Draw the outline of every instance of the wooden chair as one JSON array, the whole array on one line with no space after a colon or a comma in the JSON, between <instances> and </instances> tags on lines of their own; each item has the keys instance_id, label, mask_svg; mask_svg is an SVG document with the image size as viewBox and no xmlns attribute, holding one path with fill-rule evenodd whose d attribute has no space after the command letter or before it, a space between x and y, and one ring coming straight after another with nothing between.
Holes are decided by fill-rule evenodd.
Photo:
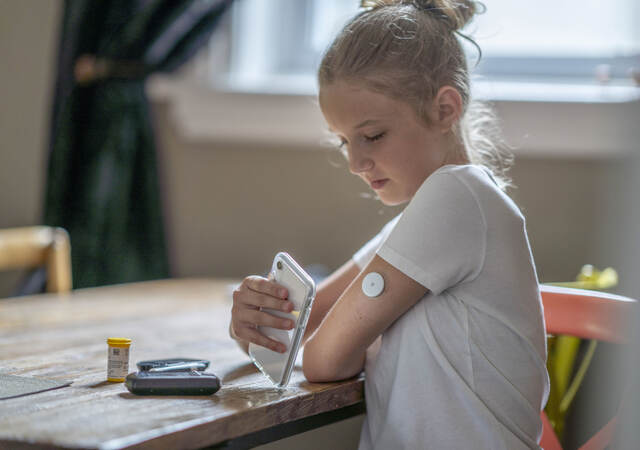
<instances>
[{"instance_id":1,"label":"wooden chair","mask_svg":"<svg viewBox=\"0 0 640 450\"><path fill-rule=\"evenodd\" d=\"M27 227L4 229L0 229L0 270L23 269L45 266L47 274L46 292L62 293L71 291L72 285L71 262L70 253L70 242L68 234L65 229L45 226L37 226L35 227Z\"/></svg>"},{"instance_id":2,"label":"wooden chair","mask_svg":"<svg viewBox=\"0 0 640 450\"><path fill-rule=\"evenodd\" d=\"M635 312L637 307L636 300L621 296L596 291L541 285L540 288L544 310L547 333L558 335L568 335L583 338L622 344L630 340ZM615 431L616 415L609 422L585 443L579 448L583 450L605 449L611 444ZM541 414L543 425L543 431L540 445L546 450L562 450L561 444L545 412Z\"/></svg>"}]
</instances>

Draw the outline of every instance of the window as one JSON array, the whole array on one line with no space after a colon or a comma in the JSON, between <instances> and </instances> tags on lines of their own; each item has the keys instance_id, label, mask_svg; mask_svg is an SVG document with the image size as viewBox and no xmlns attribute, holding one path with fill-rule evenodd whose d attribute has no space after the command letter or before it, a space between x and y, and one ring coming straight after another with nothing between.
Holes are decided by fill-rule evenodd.
<instances>
[{"instance_id":1,"label":"window","mask_svg":"<svg viewBox=\"0 0 640 450\"><path fill-rule=\"evenodd\" d=\"M482 59L473 75L488 81L533 82L560 85L593 85L599 82L623 87L638 96L630 75L632 70L640 71L640 27L636 20L640 15L640 3L636 0L561 0L551 3L529 2L514 2L510 0L484 0L488 12L479 16L464 30L475 38L484 53ZM237 0L232 13L232 46L228 87L233 90L280 93L298 93L311 94L315 92L315 71L323 51L337 31L358 9L359 0ZM475 67L476 51L465 43L471 67Z\"/></svg>"},{"instance_id":2,"label":"window","mask_svg":"<svg viewBox=\"0 0 640 450\"><path fill-rule=\"evenodd\" d=\"M228 86L233 90L284 93L312 94L315 84L315 69L319 64L323 50L344 23L357 12L357 1L332 0L240 0L234 4L232 14L232 46Z\"/></svg>"},{"instance_id":3,"label":"window","mask_svg":"<svg viewBox=\"0 0 640 450\"><path fill-rule=\"evenodd\" d=\"M486 0L487 13L478 16L471 28L477 28L477 39L487 57L481 62L480 72L488 77L563 78L588 80L595 76L616 78L621 81L629 76L628 72L634 64L638 65L640 53L640 35L636 21L640 13L640 4L635 0L612 0L604 3L598 0L562 0L544 5L538 2L515 2L507 0ZM605 69L602 65L608 65L610 69Z\"/></svg>"}]
</instances>

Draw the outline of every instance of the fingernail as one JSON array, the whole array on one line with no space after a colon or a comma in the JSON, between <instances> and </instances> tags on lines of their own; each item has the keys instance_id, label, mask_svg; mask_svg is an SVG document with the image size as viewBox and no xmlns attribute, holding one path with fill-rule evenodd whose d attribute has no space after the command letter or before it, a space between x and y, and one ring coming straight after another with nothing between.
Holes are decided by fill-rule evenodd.
<instances>
[{"instance_id":1,"label":"fingernail","mask_svg":"<svg viewBox=\"0 0 640 450\"><path fill-rule=\"evenodd\" d=\"M282 310L286 312L290 311L292 308L292 304L288 302L285 302L282 306Z\"/></svg>"},{"instance_id":2,"label":"fingernail","mask_svg":"<svg viewBox=\"0 0 640 450\"><path fill-rule=\"evenodd\" d=\"M287 292L285 289L280 289L278 292L279 296L283 298L286 298Z\"/></svg>"}]
</instances>

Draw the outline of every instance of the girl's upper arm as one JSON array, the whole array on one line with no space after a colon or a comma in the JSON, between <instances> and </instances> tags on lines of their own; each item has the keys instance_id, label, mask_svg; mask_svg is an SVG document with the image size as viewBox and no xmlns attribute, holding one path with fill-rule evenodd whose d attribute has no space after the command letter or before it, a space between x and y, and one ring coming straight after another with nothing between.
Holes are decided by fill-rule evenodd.
<instances>
[{"instance_id":1,"label":"girl's upper arm","mask_svg":"<svg viewBox=\"0 0 640 450\"><path fill-rule=\"evenodd\" d=\"M333 381L354 376L363 369L366 349L397 319L427 293L428 289L403 273L377 255L373 259L357 276L327 314L321 325L311 337L305 347L303 365L305 376L311 381ZM384 282L384 290L379 296L372 298L365 295L362 290L362 280L369 272L376 272L382 275Z\"/></svg>"}]
</instances>

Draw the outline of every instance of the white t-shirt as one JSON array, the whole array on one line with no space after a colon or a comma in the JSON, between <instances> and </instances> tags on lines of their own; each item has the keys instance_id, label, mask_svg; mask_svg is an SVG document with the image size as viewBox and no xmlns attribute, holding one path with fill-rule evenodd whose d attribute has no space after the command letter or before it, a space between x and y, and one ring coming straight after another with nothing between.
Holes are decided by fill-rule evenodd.
<instances>
[{"instance_id":1,"label":"white t-shirt","mask_svg":"<svg viewBox=\"0 0 640 450\"><path fill-rule=\"evenodd\" d=\"M548 397L549 381L546 369L546 344L544 319L537 278L522 214L512 200L498 188L487 171L472 165L449 165L441 168L428 177L402 213L387 224L379 234L353 256L361 269L377 254L392 265L427 288L429 292L385 331L376 345L367 351L365 393L367 409L359 449L514 449L537 448L541 433L540 413Z\"/></svg>"}]
</instances>

